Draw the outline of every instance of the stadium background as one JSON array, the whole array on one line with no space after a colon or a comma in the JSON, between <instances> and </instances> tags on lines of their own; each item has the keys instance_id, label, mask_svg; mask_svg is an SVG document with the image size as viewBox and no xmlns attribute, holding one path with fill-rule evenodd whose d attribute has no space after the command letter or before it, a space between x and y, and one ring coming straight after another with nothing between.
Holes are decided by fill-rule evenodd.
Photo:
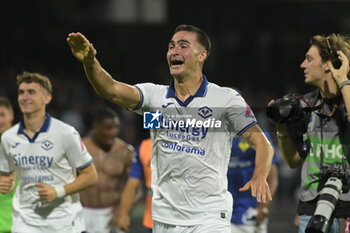
<instances>
[{"instance_id":1,"label":"stadium background","mask_svg":"<svg viewBox=\"0 0 350 233\"><path fill-rule=\"evenodd\" d=\"M121 138L136 146L149 133L142 129L142 118L124 109L109 103L96 95L85 77L82 66L72 55L66 41L67 33L79 31L86 35L98 51L97 57L105 68L112 76L130 84L135 84L140 82L169 83L171 79L168 70L165 57L168 42L176 26L180 24L192 24L206 30L212 41L212 52L205 65L204 72L209 80L223 86L237 87L242 91L246 100L254 110L262 126L272 132L274 128L264 115L266 103L270 100L291 92L303 93L311 89L303 83L303 72L299 67L309 46L309 38L316 34L349 33L350 29L349 1L296 1L263 1L241 0L237 1L177 0L77 0L64 1L54 0L43 1L31 0L0 1L0 95L8 96L15 106L16 104L16 74L26 71L44 73L53 80L53 100L48 109L51 114L75 126L83 136L87 134L90 127L91 112L101 105L108 105L117 110L120 115L122 124ZM284 233L296 232L293 222L295 216L297 187L299 178L298 171L289 169L279 154L280 185L272 206L269 228L271 233L280 233L282 228ZM130 232L141 233L142 202L133 208L133 226ZM18 107L15 107L16 121L20 121Z\"/></svg>"}]
</instances>

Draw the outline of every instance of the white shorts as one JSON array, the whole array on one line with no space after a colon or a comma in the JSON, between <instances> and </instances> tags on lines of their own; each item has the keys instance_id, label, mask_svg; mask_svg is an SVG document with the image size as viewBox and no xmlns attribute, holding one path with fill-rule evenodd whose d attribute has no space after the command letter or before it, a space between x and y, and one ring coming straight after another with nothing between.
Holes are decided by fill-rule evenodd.
<instances>
[{"instance_id":1,"label":"white shorts","mask_svg":"<svg viewBox=\"0 0 350 233\"><path fill-rule=\"evenodd\" d=\"M267 233L267 230L268 220L266 217L263 222L259 225L258 226L254 224L249 224L243 225L245 224L240 225L231 223L231 233Z\"/></svg>"},{"instance_id":2,"label":"white shorts","mask_svg":"<svg viewBox=\"0 0 350 233\"><path fill-rule=\"evenodd\" d=\"M102 208L93 208L83 207L86 227L86 233L124 233L116 227L114 227L109 224L112 218L112 207Z\"/></svg>"},{"instance_id":3,"label":"white shorts","mask_svg":"<svg viewBox=\"0 0 350 233\"><path fill-rule=\"evenodd\" d=\"M17 217L13 217L12 229L11 233L49 233L47 232L54 233L80 233L84 230L83 222L83 218L81 215L81 219L76 219L73 223L70 216L57 218L53 218L42 220L45 224L37 224L36 220L30 221L32 222L25 221L19 216L15 216Z\"/></svg>"},{"instance_id":4,"label":"white shorts","mask_svg":"<svg viewBox=\"0 0 350 233\"><path fill-rule=\"evenodd\" d=\"M153 224L153 233L230 233L230 226L226 224L212 223L208 223L197 225L188 226L184 226L172 225L154 221Z\"/></svg>"}]
</instances>

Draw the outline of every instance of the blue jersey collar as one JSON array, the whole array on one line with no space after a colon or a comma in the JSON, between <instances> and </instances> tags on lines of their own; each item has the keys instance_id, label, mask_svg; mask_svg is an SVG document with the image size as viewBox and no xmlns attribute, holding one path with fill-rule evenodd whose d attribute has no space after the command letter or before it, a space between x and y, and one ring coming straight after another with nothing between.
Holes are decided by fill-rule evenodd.
<instances>
[{"instance_id":1,"label":"blue jersey collar","mask_svg":"<svg viewBox=\"0 0 350 233\"><path fill-rule=\"evenodd\" d=\"M203 75L203 80L201 85L194 95L189 97L185 102L180 101L175 95L174 81L173 80L169 86L166 96L166 98L175 98L180 105L185 107L192 101L194 97L203 97L206 95L208 86L208 82L206 77L207 76Z\"/></svg>"},{"instance_id":2,"label":"blue jersey collar","mask_svg":"<svg viewBox=\"0 0 350 233\"><path fill-rule=\"evenodd\" d=\"M19 134L23 134L28 138L29 142L33 143L37 137L38 137L39 133L43 132L47 132L48 129L50 124L51 118L51 117L47 112L46 115L46 119L44 123L38 132L36 132L33 138L30 138L24 131L24 123L23 119L20 123L17 133Z\"/></svg>"}]
</instances>

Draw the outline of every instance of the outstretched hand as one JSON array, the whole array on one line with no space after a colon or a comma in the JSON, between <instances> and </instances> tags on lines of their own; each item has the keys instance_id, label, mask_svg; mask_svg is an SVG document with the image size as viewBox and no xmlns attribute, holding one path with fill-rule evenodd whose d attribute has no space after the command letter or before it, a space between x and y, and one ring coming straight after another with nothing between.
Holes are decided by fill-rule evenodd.
<instances>
[{"instance_id":1,"label":"outstretched hand","mask_svg":"<svg viewBox=\"0 0 350 233\"><path fill-rule=\"evenodd\" d=\"M349 61L345 54L341 51L337 51L338 57L338 58L342 64L339 69L335 69L331 61L327 63L330 70L335 81L339 84L349 79L347 77L350 69L349 65Z\"/></svg>"},{"instance_id":2,"label":"outstretched hand","mask_svg":"<svg viewBox=\"0 0 350 233\"><path fill-rule=\"evenodd\" d=\"M239 189L240 192L247 191L251 188L251 192L252 196L256 198L259 203L267 203L267 201L272 201L272 197L270 189L268 184L266 180L267 179L262 176L260 176L254 175L252 179L244 185L245 186Z\"/></svg>"},{"instance_id":3,"label":"outstretched hand","mask_svg":"<svg viewBox=\"0 0 350 233\"><path fill-rule=\"evenodd\" d=\"M88 63L93 61L95 57L97 52L94 48L93 46L84 35L79 32L75 33L71 33L68 35L67 42L69 45L73 54L80 62L84 63Z\"/></svg>"}]
</instances>

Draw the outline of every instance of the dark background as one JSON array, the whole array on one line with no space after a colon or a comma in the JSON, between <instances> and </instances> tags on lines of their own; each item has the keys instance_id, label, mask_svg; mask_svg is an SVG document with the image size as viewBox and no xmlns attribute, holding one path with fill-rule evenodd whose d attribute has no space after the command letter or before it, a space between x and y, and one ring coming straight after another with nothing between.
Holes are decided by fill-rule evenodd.
<instances>
[{"instance_id":1,"label":"dark background","mask_svg":"<svg viewBox=\"0 0 350 233\"><path fill-rule=\"evenodd\" d=\"M305 85L302 71L299 67L309 46L309 40L314 34L348 33L350 29L350 1L258 1L242 0L238 1L172 0L87 0L21 1L0 1L0 95L8 96L15 106L17 97L15 79L17 74L26 71L42 73L50 77L53 83L53 99L48 108L50 114L75 126L83 136L89 132L90 126L91 112L99 106L106 105L118 110L122 121L122 129L120 137L135 146L149 133L142 129L142 120L139 116L107 102L96 95L85 77L82 66L72 55L66 41L67 33L80 31L93 43L98 52L97 56L102 65L116 79L132 84L142 82L167 83L171 80L165 58L168 43L176 26L180 24L192 24L205 30L213 41L211 54L205 65L204 72L210 81L220 85L239 88L250 105L257 110L262 125L273 132L273 128L263 115L266 104L270 99L279 97L290 92L303 93L312 89ZM273 203L270 221L270 232L288 232L297 232L292 223L295 213L295 196L298 179L298 172L287 168L280 154L280 187ZM16 121L20 120L20 114L16 105ZM137 213L134 219L135 225L140 225Z\"/></svg>"}]
</instances>

